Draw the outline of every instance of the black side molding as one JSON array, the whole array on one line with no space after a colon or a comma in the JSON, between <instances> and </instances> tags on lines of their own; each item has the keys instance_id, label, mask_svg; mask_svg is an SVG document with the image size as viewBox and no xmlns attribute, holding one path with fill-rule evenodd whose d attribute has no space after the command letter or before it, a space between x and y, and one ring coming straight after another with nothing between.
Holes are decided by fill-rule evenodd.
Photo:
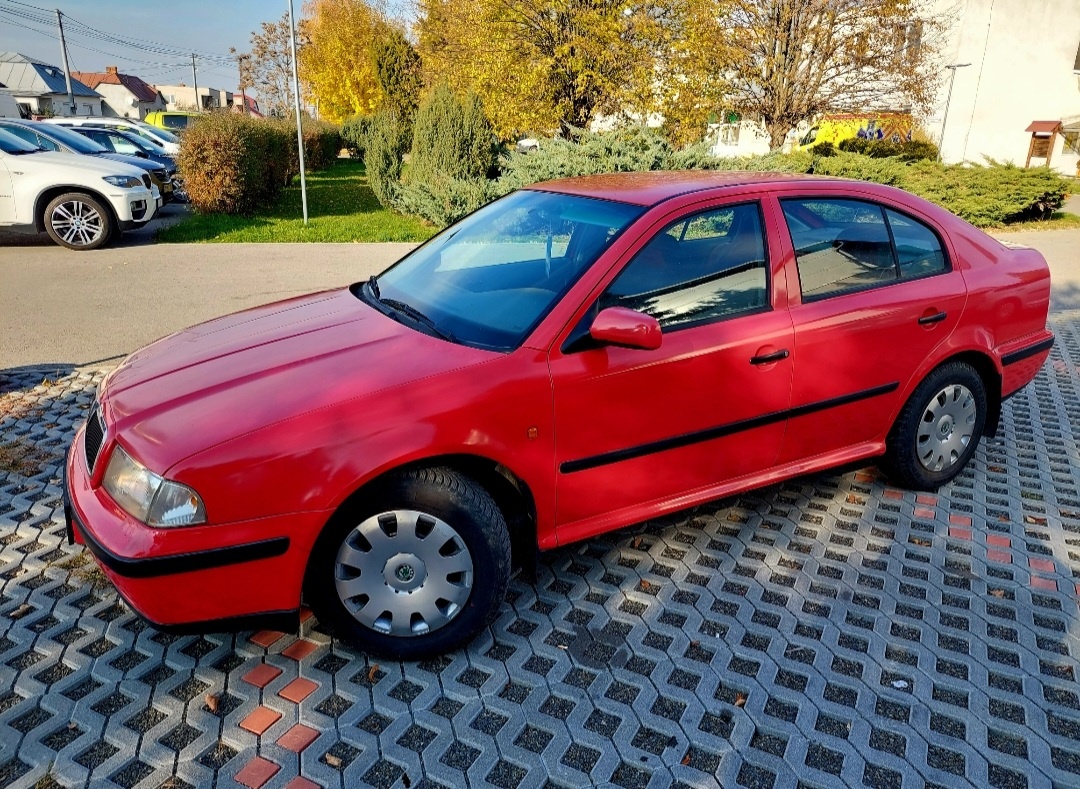
<instances>
[{"instance_id":1,"label":"black side molding","mask_svg":"<svg viewBox=\"0 0 1080 789\"><path fill-rule=\"evenodd\" d=\"M275 557L285 554L289 547L289 538L281 537L246 544L195 552L158 557L133 559L115 555L98 542L78 519L73 509L70 509L73 532L77 531L89 551L106 567L120 576L131 578L150 578L215 568Z\"/></svg>"},{"instance_id":2,"label":"black side molding","mask_svg":"<svg viewBox=\"0 0 1080 789\"><path fill-rule=\"evenodd\" d=\"M890 393L899 388L899 381L837 397L800 406L706 429L576 460L566 461L560 464L560 472L568 474L707 441L763 426Z\"/></svg>"},{"instance_id":3,"label":"black side molding","mask_svg":"<svg viewBox=\"0 0 1080 789\"><path fill-rule=\"evenodd\" d=\"M1004 355L1001 360L1004 367L1018 362L1043 352L1052 348L1056 339L1052 336L1047 339L1035 344Z\"/></svg>"}]
</instances>

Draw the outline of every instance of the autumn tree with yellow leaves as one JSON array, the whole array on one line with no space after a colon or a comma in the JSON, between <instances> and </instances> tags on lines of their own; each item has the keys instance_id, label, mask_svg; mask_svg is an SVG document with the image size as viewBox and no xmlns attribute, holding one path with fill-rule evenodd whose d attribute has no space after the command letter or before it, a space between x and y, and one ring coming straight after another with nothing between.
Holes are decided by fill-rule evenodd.
<instances>
[{"instance_id":1,"label":"autumn tree with yellow leaves","mask_svg":"<svg viewBox=\"0 0 1080 789\"><path fill-rule=\"evenodd\" d=\"M458 93L473 92L480 97L497 133L506 139L527 132L550 132L571 127L585 127L599 114L631 113L641 117L659 107L655 65L662 51L663 21L673 0L646 3L608 2L601 0L420 0L420 17L416 25L424 70L430 85L445 79Z\"/></svg>"},{"instance_id":2,"label":"autumn tree with yellow leaves","mask_svg":"<svg viewBox=\"0 0 1080 789\"><path fill-rule=\"evenodd\" d=\"M321 117L333 122L339 122L352 115L373 113L383 100L374 53L376 45L391 31L391 24L382 9L361 0L309 0L304 6L304 18L299 22L304 44L298 52L300 75L310 99L317 104Z\"/></svg>"}]
</instances>

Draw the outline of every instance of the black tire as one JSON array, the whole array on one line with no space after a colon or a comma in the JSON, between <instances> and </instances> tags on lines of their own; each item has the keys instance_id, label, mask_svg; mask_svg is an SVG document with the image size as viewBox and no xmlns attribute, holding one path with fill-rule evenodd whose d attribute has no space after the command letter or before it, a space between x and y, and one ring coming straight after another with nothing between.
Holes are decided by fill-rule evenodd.
<instances>
[{"instance_id":1,"label":"black tire","mask_svg":"<svg viewBox=\"0 0 1080 789\"><path fill-rule=\"evenodd\" d=\"M396 474L363 495L355 504L345 506L329 522L317 542L308 565L306 596L319 620L335 634L368 653L395 660L419 660L449 652L469 642L494 619L503 600L510 576L511 560L510 536L503 515L488 492L475 481L449 468L416 469ZM472 561L471 588L466 599L448 620L429 632L416 635L395 635L378 631L351 614L338 591L338 579L348 568L339 567L338 554L347 540L354 546L358 529L378 514L404 510L419 512L451 528L467 548ZM376 562L355 576L374 570L373 582L390 588L390 594L398 594L384 578L391 564ZM424 569L425 582L413 591L420 592L430 579Z\"/></svg>"},{"instance_id":2,"label":"black tire","mask_svg":"<svg viewBox=\"0 0 1080 789\"><path fill-rule=\"evenodd\" d=\"M80 192L63 193L55 198L46 206L43 216L43 220L47 233L54 242L68 249L83 251L98 249L106 244L117 230L111 210L99 200L89 194ZM78 219L78 228L73 224L75 217L73 208L80 212Z\"/></svg>"},{"instance_id":3,"label":"black tire","mask_svg":"<svg viewBox=\"0 0 1080 789\"><path fill-rule=\"evenodd\" d=\"M986 388L978 372L968 364L961 362L949 362L934 370L917 387L899 414L887 441L887 449L880 466L893 481L909 489L931 491L953 480L971 459L983 434L988 407ZM948 413L942 409L943 404L956 411L962 408L961 399L967 401L960 386L967 390L974 408L974 416L969 425L970 433L966 444L951 443L953 450L939 452L928 444L935 429L944 430L953 423L945 424ZM952 390L942 401L938 396L947 390ZM967 432L961 429L957 436ZM938 463L944 463L943 467L936 467Z\"/></svg>"}]
</instances>

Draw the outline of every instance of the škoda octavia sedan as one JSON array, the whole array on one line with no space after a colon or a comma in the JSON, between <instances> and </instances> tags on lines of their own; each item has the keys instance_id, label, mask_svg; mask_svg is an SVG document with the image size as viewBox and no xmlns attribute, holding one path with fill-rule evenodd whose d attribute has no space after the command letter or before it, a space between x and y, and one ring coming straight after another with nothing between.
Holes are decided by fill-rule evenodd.
<instances>
[{"instance_id":1,"label":"\u0161koda octavia sedan","mask_svg":"<svg viewBox=\"0 0 1080 789\"><path fill-rule=\"evenodd\" d=\"M1034 378L1054 341L1046 326L1050 286L1047 264L1035 250L1005 246L940 208L894 188L858 182L781 174L681 172L596 176L535 185L488 204L368 281L223 317L169 336L131 355L102 382L95 405L68 454L66 484L72 539L85 544L129 603L153 624L209 629L259 616L294 624L303 598L335 632L373 653L409 659L453 649L472 638L495 615L516 559L712 499L853 461L876 459L897 484L928 490L948 482L970 461L982 435L996 431L1002 402Z\"/></svg>"}]
</instances>

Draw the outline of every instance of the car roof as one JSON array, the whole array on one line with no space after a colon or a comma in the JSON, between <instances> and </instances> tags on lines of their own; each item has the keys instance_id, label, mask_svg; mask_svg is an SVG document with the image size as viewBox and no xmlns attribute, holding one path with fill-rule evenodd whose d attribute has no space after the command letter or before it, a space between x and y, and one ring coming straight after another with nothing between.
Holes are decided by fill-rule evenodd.
<instances>
[{"instance_id":1,"label":"car roof","mask_svg":"<svg viewBox=\"0 0 1080 789\"><path fill-rule=\"evenodd\" d=\"M676 196L699 191L726 187L816 182L845 182L849 180L795 173L747 171L724 171L686 170L612 173L554 180L530 185L528 189L556 192L623 202L646 206L652 206ZM863 186L863 182L850 181Z\"/></svg>"}]
</instances>

